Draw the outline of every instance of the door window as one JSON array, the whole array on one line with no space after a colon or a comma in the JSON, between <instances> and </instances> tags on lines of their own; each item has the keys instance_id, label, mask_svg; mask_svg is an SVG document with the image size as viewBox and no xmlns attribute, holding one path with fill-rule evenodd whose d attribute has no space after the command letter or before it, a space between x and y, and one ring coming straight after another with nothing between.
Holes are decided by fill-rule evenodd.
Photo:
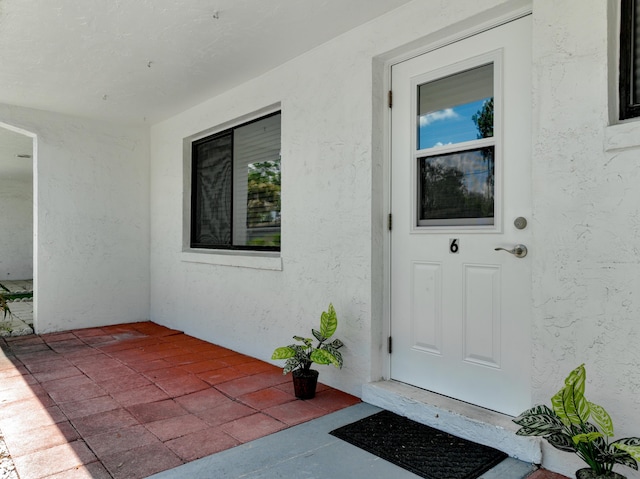
<instances>
[{"instance_id":1,"label":"door window","mask_svg":"<svg viewBox=\"0 0 640 479\"><path fill-rule=\"evenodd\" d=\"M417 226L460 226L493 225L495 208L495 149L494 126L494 63L489 63L418 85L417 90L416 160L417 186Z\"/></svg>"}]
</instances>

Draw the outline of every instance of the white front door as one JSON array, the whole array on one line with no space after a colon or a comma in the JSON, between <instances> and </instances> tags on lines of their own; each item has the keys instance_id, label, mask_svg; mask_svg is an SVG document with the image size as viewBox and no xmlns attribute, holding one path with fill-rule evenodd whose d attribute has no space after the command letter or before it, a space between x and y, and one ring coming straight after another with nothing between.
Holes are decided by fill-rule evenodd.
<instances>
[{"instance_id":1,"label":"white front door","mask_svg":"<svg viewBox=\"0 0 640 479\"><path fill-rule=\"evenodd\" d=\"M527 16L392 66L392 70L391 249L391 378L513 416L530 406L531 348L530 340L531 288L531 263L536 251L510 251L517 245L529 245L532 227L531 216L530 128L531 110L531 17Z\"/></svg>"}]
</instances>

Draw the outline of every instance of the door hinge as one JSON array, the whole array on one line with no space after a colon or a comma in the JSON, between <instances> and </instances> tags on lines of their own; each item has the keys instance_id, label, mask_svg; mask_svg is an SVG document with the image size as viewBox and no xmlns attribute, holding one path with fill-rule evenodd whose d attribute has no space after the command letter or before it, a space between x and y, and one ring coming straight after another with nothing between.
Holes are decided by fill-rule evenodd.
<instances>
[{"instance_id":1,"label":"door hinge","mask_svg":"<svg viewBox=\"0 0 640 479\"><path fill-rule=\"evenodd\" d=\"M391 354L392 352L392 338L390 335L388 338L388 353Z\"/></svg>"},{"instance_id":2,"label":"door hinge","mask_svg":"<svg viewBox=\"0 0 640 479\"><path fill-rule=\"evenodd\" d=\"M391 90L389 90L388 93L388 107L391 108L392 108L393 104L393 95Z\"/></svg>"},{"instance_id":3,"label":"door hinge","mask_svg":"<svg viewBox=\"0 0 640 479\"><path fill-rule=\"evenodd\" d=\"M388 215L388 230L391 231L392 229L392 215L390 212Z\"/></svg>"}]
</instances>

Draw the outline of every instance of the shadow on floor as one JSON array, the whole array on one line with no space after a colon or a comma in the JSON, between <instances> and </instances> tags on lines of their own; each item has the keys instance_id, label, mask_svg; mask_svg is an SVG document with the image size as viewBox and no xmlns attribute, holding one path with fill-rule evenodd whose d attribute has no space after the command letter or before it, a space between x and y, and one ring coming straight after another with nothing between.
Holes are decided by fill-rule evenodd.
<instances>
[{"instance_id":1,"label":"shadow on floor","mask_svg":"<svg viewBox=\"0 0 640 479\"><path fill-rule=\"evenodd\" d=\"M256 439L359 403L360 399L320 384L316 398L304 402L295 398L290 377L284 376L278 367L149 322L145 322L42 335L0 338L0 428L20 478L142 478Z\"/></svg>"}]
</instances>

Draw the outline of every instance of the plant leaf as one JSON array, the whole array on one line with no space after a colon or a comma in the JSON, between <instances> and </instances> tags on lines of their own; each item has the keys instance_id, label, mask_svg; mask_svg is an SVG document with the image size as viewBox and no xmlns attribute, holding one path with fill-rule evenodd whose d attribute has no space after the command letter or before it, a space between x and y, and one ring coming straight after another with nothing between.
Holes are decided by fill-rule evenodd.
<instances>
[{"instance_id":1,"label":"plant leaf","mask_svg":"<svg viewBox=\"0 0 640 479\"><path fill-rule=\"evenodd\" d=\"M616 441L611 445L618 449L622 450L629 454L631 457L637 461L640 461L640 438L634 437L629 438L624 438Z\"/></svg>"},{"instance_id":2,"label":"plant leaf","mask_svg":"<svg viewBox=\"0 0 640 479\"><path fill-rule=\"evenodd\" d=\"M520 414L517 418L512 420L518 424L520 423L516 422L521 418L526 416L543 414L557 417L555 414L555 412L545 405L537 405Z\"/></svg>"},{"instance_id":3,"label":"plant leaf","mask_svg":"<svg viewBox=\"0 0 640 479\"><path fill-rule=\"evenodd\" d=\"M336 360L337 361L332 363L337 367L341 369L343 365L343 359L341 353L336 349L331 346L333 345L325 345L324 344L323 349L330 353Z\"/></svg>"},{"instance_id":4,"label":"plant leaf","mask_svg":"<svg viewBox=\"0 0 640 479\"><path fill-rule=\"evenodd\" d=\"M320 334L325 338L330 338L335 332L337 328L337 316L334 307L330 302L329 306L328 311L322 313L321 316Z\"/></svg>"},{"instance_id":5,"label":"plant leaf","mask_svg":"<svg viewBox=\"0 0 640 479\"><path fill-rule=\"evenodd\" d=\"M304 343L307 347L311 347L313 343L313 341L311 338L307 338L299 336L293 336L293 339Z\"/></svg>"},{"instance_id":6,"label":"plant leaf","mask_svg":"<svg viewBox=\"0 0 640 479\"><path fill-rule=\"evenodd\" d=\"M544 436L556 432L561 432L563 427L562 423L559 424L553 419L548 416L542 415L536 416L528 416L520 420L518 423L522 428L527 430L528 434L518 434L521 435L525 435Z\"/></svg>"},{"instance_id":7,"label":"plant leaf","mask_svg":"<svg viewBox=\"0 0 640 479\"><path fill-rule=\"evenodd\" d=\"M283 375L285 375L290 372L294 370L300 366L300 363L298 359L294 358L291 358L286 361L285 366L283 370Z\"/></svg>"},{"instance_id":8,"label":"plant leaf","mask_svg":"<svg viewBox=\"0 0 640 479\"><path fill-rule=\"evenodd\" d=\"M318 331L314 329L312 329L312 333L315 338L319 341L322 342L326 340L328 338L323 337L321 333Z\"/></svg>"},{"instance_id":9,"label":"plant leaf","mask_svg":"<svg viewBox=\"0 0 640 479\"><path fill-rule=\"evenodd\" d=\"M591 417L595 423L599 426L604 435L611 437L614 435L614 427L611 418L607 412L603 407L593 403L589 402L589 408L591 413Z\"/></svg>"},{"instance_id":10,"label":"plant leaf","mask_svg":"<svg viewBox=\"0 0 640 479\"><path fill-rule=\"evenodd\" d=\"M6 319L7 315L12 316L12 314L8 304L8 302L4 294L0 294L0 310L2 310L4 319Z\"/></svg>"},{"instance_id":11,"label":"plant leaf","mask_svg":"<svg viewBox=\"0 0 640 479\"><path fill-rule=\"evenodd\" d=\"M565 380L565 386L553 396L551 400L554 411L566 425L574 424L578 425L586 423L590 415L589 404L584 395L586 376L584 364L573 370Z\"/></svg>"},{"instance_id":12,"label":"plant leaf","mask_svg":"<svg viewBox=\"0 0 640 479\"><path fill-rule=\"evenodd\" d=\"M514 419L513 422L523 427L517 434L522 435L527 435L544 436L556 432L561 432L563 427L563 423L552 410L545 406L537 406L526 411L517 418Z\"/></svg>"},{"instance_id":13,"label":"plant leaf","mask_svg":"<svg viewBox=\"0 0 640 479\"><path fill-rule=\"evenodd\" d=\"M338 349L344 346L344 345L341 340L337 339L334 339L330 345L333 349Z\"/></svg>"},{"instance_id":14,"label":"plant leaf","mask_svg":"<svg viewBox=\"0 0 640 479\"><path fill-rule=\"evenodd\" d=\"M564 433L555 433L546 437L547 441L554 447L560 450L567 452L575 452L576 450L575 446L570 436Z\"/></svg>"},{"instance_id":15,"label":"plant leaf","mask_svg":"<svg viewBox=\"0 0 640 479\"><path fill-rule=\"evenodd\" d=\"M328 365L329 364L334 364L334 366L339 367L338 361L336 357L325 349L318 349L313 351L311 355L311 360L316 363Z\"/></svg>"},{"instance_id":16,"label":"plant leaf","mask_svg":"<svg viewBox=\"0 0 640 479\"><path fill-rule=\"evenodd\" d=\"M603 434L599 432L591 432L587 433L578 434L571 437L573 441L576 445L580 443L592 443L597 439L603 437Z\"/></svg>"},{"instance_id":17,"label":"plant leaf","mask_svg":"<svg viewBox=\"0 0 640 479\"><path fill-rule=\"evenodd\" d=\"M286 359L294 357L296 354L296 350L288 346L285 347L280 347L275 349L272 355L271 359L278 360L282 359Z\"/></svg>"},{"instance_id":18,"label":"plant leaf","mask_svg":"<svg viewBox=\"0 0 640 479\"><path fill-rule=\"evenodd\" d=\"M614 455L613 458L614 463L618 463L625 466L629 467L635 470L638 470L638 465L635 459L629 454L624 452L621 452Z\"/></svg>"}]
</instances>

